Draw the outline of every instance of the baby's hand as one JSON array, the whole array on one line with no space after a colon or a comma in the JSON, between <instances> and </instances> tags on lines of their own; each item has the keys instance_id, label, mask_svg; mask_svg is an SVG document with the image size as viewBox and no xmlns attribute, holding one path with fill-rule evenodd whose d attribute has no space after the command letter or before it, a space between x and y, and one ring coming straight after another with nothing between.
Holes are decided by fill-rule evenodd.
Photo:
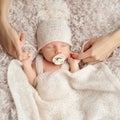
<instances>
[{"instance_id":1,"label":"baby's hand","mask_svg":"<svg viewBox=\"0 0 120 120\"><path fill-rule=\"evenodd\" d=\"M22 60L21 61L23 65L23 67L26 66L31 65L32 59L32 57L31 53L27 51L23 51L22 56Z\"/></svg>"},{"instance_id":2,"label":"baby's hand","mask_svg":"<svg viewBox=\"0 0 120 120\"><path fill-rule=\"evenodd\" d=\"M71 54L75 54L73 53L71 53L70 56L68 58L68 62L70 66L70 70L71 72L75 72L79 70L79 64L80 60L72 58L72 55Z\"/></svg>"},{"instance_id":3,"label":"baby's hand","mask_svg":"<svg viewBox=\"0 0 120 120\"><path fill-rule=\"evenodd\" d=\"M71 65L78 65L80 61L79 59L75 59L71 56L74 54L77 54L75 53L71 53L69 57L68 58L68 63Z\"/></svg>"}]
</instances>

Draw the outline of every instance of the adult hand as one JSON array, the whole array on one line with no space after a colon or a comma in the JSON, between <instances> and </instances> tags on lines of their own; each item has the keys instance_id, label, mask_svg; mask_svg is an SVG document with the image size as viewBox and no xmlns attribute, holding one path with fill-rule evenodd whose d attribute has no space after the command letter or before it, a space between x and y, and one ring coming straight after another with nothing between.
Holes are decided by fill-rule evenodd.
<instances>
[{"instance_id":1,"label":"adult hand","mask_svg":"<svg viewBox=\"0 0 120 120\"><path fill-rule=\"evenodd\" d=\"M84 62L82 63L92 64L102 61L106 60L111 54L114 50L116 48L119 46L120 46L120 31L118 31L114 33L107 36L95 39L93 39L87 42L84 47L83 50L84 51L79 54L74 55L71 57L75 58L80 59Z\"/></svg>"},{"instance_id":2,"label":"adult hand","mask_svg":"<svg viewBox=\"0 0 120 120\"><path fill-rule=\"evenodd\" d=\"M10 24L5 23L7 24L2 23L4 24L0 24L0 43L3 48L4 51L10 55L16 58L21 59L22 54L22 50L21 47L24 41L25 37L25 35L23 34L18 34L15 29L13 29L10 25Z\"/></svg>"},{"instance_id":3,"label":"adult hand","mask_svg":"<svg viewBox=\"0 0 120 120\"><path fill-rule=\"evenodd\" d=\"M0 43L3 48L4 51L10 55L14 56L13 57L21 59L22 50L21 49L21 43L22 45L24 40L24 36L23 34L19 35L17 33L15 29L13 29L9 23L8 18L9 7L11 2L11 0L0 0Z\"/></svg>"}]
</instances>

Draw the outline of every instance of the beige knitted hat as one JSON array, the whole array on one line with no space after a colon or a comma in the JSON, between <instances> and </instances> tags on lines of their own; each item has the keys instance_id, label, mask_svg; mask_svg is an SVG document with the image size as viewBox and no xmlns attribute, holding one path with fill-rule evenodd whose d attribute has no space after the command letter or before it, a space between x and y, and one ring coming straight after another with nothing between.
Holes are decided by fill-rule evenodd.
<instances>
[{"instance_id":1,"label":"beige knitted hat","mask_svg":"<svg viewBox=\"0 0 120 120\"><path fill-rule=\"evenodd\" d=\"M71 37L71 32L70 28L68 24L68 21L64 19L51 19L48 21L49 20L44 20L43 22L39 24L37 32L37 38L38 46L38 50L39 50L49 43L56 41L60 41L68 44L71 46L72 46Z\"/></svg>"}]
</instances>

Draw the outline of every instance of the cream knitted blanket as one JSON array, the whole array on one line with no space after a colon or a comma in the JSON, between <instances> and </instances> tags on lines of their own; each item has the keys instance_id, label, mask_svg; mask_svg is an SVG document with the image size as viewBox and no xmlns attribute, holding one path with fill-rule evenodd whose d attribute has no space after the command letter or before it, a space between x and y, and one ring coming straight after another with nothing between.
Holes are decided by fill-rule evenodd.
<instances>
[{"instance_id":1,"label":"cream knitted blanket","mask_svg":"<svg viewBox=\"0 0 120 120\"><path fill-rule=\"evenodd\" d=\"M118 79L113 75L107 66L101 63L97 65L91 66L93 65L88 65L88 66L74 73L62 69L54 72L51 72L49 76L45 80L49 82L51 86L45 88L44 84L40 85L42 90L44 89L44 93L39 93L29 84L26 76L24 73L20 64L17 60L12 60L10 64L9 63L7 78L8 78L8 82L16 107L18 116L18 120L115 120L113 119L118 120L120 119L120 103L119 105L120 97L120 93L119 95L120 87L120 83ZM55 92L54 93L51 100L51 94L48 95L46 92L51 90ZM55 86L57 82L59 82L61 86Z\"/></svg>"}]
</instances>

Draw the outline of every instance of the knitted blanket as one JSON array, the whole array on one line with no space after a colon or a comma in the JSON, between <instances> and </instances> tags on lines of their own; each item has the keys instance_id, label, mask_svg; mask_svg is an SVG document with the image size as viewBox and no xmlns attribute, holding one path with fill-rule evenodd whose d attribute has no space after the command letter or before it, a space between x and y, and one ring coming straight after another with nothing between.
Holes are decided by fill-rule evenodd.
<instances>
[{"instance_id":1,"label":"knitted blanket","mask_svg":"<svg viewBox=\"0 0 120 120\"><path fill-rule=\"evenodd\" d=\"M83 119L90 120L114 120L112 119L119 120L120 118L120 103L119 105L120 97L120 83L118 79L114 76L106 65L101 63L97 65L89 65L82 69L74 73L72 73L66 70L61 69L57 71L53 72L52 71L49 75L45 80L49 85L42 84L45 81L41 82L41 90L40 94L29 84L27 78L22 69L20 62L16 60L12 60L8 68L8 75L7 73L8 82L16 107L17 110L18 120L85 120ZM57 86L58 84L59 82L59 86Z\"/></svg>"}]
</instances>

